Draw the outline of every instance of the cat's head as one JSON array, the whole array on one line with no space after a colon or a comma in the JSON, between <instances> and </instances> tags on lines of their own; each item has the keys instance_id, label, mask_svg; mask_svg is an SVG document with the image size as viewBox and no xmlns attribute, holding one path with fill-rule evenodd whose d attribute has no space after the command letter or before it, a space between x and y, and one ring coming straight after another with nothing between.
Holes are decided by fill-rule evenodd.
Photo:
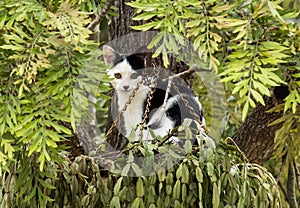
<instances>
[{"instance_id":1,"label":"cat's head","mask_svg":"<svg viewBox=\"0 0 300 208\"><path fill-rule=\"evenodd\" d=\"M145 68L145 62L144 58L140 53L136 53L129 55L121 55L115 52L115 50L109 46L105 45L103 47L103 55L105 64L112 65L111 69L107 70L108 75L112 79L111 83L116 90L120 92L131 92L137 85L141 81L143 69Z\"/></svg>"}]
</instances>

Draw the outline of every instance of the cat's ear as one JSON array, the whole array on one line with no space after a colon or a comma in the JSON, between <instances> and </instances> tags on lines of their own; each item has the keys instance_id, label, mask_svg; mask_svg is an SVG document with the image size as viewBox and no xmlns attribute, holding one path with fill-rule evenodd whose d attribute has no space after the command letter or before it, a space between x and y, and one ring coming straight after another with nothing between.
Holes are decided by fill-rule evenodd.
<instances>
[{"instance_id":1,"label":"cat's ear","mask_svg":"<svg viewBox=\"0 0 300 208\"><path fill-rule=\"evenodd\" d=\"M117 55L114 49L111 47L107 45L104 45L103 48L103 55L104 61L106 65L113 64L115 62Z\"/></svg>"}]
</instances>

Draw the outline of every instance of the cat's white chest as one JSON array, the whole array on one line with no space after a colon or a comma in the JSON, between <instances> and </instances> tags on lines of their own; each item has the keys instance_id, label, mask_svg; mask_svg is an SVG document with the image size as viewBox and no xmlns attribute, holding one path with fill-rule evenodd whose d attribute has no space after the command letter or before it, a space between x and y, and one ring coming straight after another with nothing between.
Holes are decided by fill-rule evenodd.
<instances>
[{"instance_id":1,"label":"cat's white chest","mask_svg":"<svg viewBox=\"0 0 300 208\"><path fill-rule=\"evenodd\" d=\"M124 120L124 124L126 131L126 136L130 136L129 135L134 128L136 128L136 126L142 122L143 113L144 109L144 102L147 98L148 90L143 90L142 92L138 92L134 97L131 102L127 107L126 110L123 115ZM118 92L118 100L119 112L121 112L125 105L128 101L131 93Z\"/></svg>"}]
</instances>

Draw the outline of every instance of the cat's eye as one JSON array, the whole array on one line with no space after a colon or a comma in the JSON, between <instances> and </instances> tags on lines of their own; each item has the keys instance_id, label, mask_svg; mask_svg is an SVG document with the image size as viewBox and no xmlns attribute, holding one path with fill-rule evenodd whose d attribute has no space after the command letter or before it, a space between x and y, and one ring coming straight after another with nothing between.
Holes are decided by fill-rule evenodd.
<instances>
[{"instance_id":1,"label":"cat's eye","mask_svg":"<svg viewBox=\"0 0 300 208\"><path fill-rule=\"evenodd\" d=\"M131 79L135 79L139 76L138 75L137 73L133 73L131 76Z\"/></svg>"},{"instance_id":2,"label":"cat's eye","mask_svg":"<svg viewBox=\"0 0 300 208\"><path fill-rule=\"evenodd\" d=\"M114 76L116 79L121 79L122 76L121 73L115 73Z\"/></svg>"}]
</instances>

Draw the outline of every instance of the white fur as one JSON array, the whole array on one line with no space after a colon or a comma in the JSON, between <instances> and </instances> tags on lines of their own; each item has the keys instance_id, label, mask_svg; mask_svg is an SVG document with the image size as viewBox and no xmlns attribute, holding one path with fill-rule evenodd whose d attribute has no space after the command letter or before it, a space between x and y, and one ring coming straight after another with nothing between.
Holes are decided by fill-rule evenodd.
<instances>
[{"instance_id":1,"label":"white fur","mask_svg":"<svg viewBox=\"0 0 300 208\"><path fill-rule=\"evenodd\" d=\"M173 105L179 98L179 96L177 94L176 96L169 98L165 106L160 106L151 117L147 125L150 126L155 123L159 122L159 123L163 124L163 126L160 130L156 130L159 132L159 135L165 135L171 130L174 128L174 122L171 120L166 116L166 112L169 108L173 106Z\"/></svg>"},{"instance_id":2,"label":"white fur","mask_svg":"<svg viewBox=\"0 0 300 208\"><path fill-rule=\"evenodd\" d=\"M143 78L140 76L136 79L131 79L130 76L135 72L128 63L126 59L116 65L110 70L108 72L109 77L113 78L111 82L116 90L118 96L118 100L119 112L123 109L125 105L128 101L133 89L137 86L138 82ZM147 98L150 88L142 84L139 89L136 93L130 104L127 108L123 115L124 119L124 122L126 133L127 138L133 130L136 129L137 125L141 123L143 118L144 110L144 102ZM157 135L164 136L168 134L174 127L174 122L167 117L165 113L167 109L171 107L178 100L178 95L168 99L164 110L161 105L161 107L155 111L147 125L148 126L156 122L163 124L158 128L153 131ZM142 134L142 140L153 140L148 130L143 130ZM114 78L115 73L120 73L122 76L121 80ZM141 130L137 129L136 134L136 140L138 140L140 135L140 131ZM129 86L128 90L124 90L124 86Z\"/></svg>"},{"instance_id":3,"label":"white fur","mask_svg":"<svg viewBox=\"0 0 300 208\"><path fill-rule=\"evenodd\" d=\"M125 58L123 61L117 64L110 69L107 70L108 75L112 79L111 83L116 91L118 98L118 110L120 113L128 101L130 96L137 85L141 80L143 76L138 76L135 80L130 76L134 73L136 73ZM150 88L142 84L137 91L134 96L123 115L124 121L124 125L126 132L126 137L128 137L134 129L136 129L136 140L140 140L139 139L142 132L142 140L152 141L150 140L154 140L147 129L145 129L141 132L139 128L136 128L139 124L141 124L144 112L144 103L147 99ZM149 121L146 125L146 127L150 127L152 125L158 126L158 128L153 129L155 135L166 136L175 126L175 121L173 121L166 115L166 111L170 108L181 98L177 94L176 96L169 98L166 103L165 106L161 106L152 113ZM116 55L114 49L108 46L103 46L103 52L104 60L106 64L111 64L115 61ZM121 78L118 79L114 77L116 73L121 73ZM201 110L201 105L198 101L197 96L195 98ZM177 137L170 140L178 141Z\"/></svg>"},{"instance_id":4,"label":"white fur","mask_svg":"<svg viewBox=\"0 0 300 208\"><path fill-rule=\"evenodd\" d=\"M116 65L110 70L108 70L108 74L110 78L113 78L113 79L111 82L117 92L131 92L136 86L138 82L143 78L140 76L136 79L131 79L131 77L130 77L134 72L129 64L126 59ZM116 73L119 73L123 76L121 77L123 78L119 79L114 78L114 74ZM124 89L124 86L129 86L129 89L128 87L127 91Z\"/></svg>"},{"instance_id":5,"label":"white fur","mask_svg":"<svg viewBox=\"0 0 300 208\"><path fill-rule=\"evenodd\" d=\"M132 130L136 128L138 124L142 123L143 111L143 101L146 99L148 92L147 90L143 90L141 91L136 93L133 99L128 107L124 113L124 123L126 131L126 137L127 135L128 137ZM118 94L118 100L119 112L122 110L126 103L129 99L131 92L125 92L119 91Z\"/></svg>"},{"instance_id":6,"label":"white fur","mask_svg":"<svg viewBox=\"0 0 300 208\"><path fill-rule=\"evenodd\" d=\"M154 130L155 135L163 136L162 137L167 135L175 126L174 121L167 117L166 112L169 108L173 106L173 105L179 98L178 94L177 96L171 97L167 102L165 107L161 106L152 114L150 119L148 123L147 122L147 126L150 126L155 123L160 123L161 125L160 127ZM149 132L146 131L148 130L144 130L143 133L143 140L148 140L148 141L153 139ZM176 141L179 139L175 138L170 139Z\"/></svg>"},{"instance_id":7,"label":"white fur","mask_svg":"<svg viewBox=\"0 0 300 208\"><path fill-rule=\"evenodd\" d=\"M108 72L109 77L113 78L111 82L114 87L116 91L118 96L118 100L119 112L123 109L125 105L128 101L130 96L132 93L133 89L135 89L138 83L143 77L139 76L135 79L131 79L131 75L135 72L128 63L126 59L116 65L110 70ZM142 122L143 113L144 107L143 109L144 100L147 99L147 96L150 89L144 85L141 85L124 113L124 123L127 137L135 127ZM113 77L115 73L119 73L123 76L120 80ZM124 88L124 86L130 86L126 91Z\"/></svg>"}]
</instances>

